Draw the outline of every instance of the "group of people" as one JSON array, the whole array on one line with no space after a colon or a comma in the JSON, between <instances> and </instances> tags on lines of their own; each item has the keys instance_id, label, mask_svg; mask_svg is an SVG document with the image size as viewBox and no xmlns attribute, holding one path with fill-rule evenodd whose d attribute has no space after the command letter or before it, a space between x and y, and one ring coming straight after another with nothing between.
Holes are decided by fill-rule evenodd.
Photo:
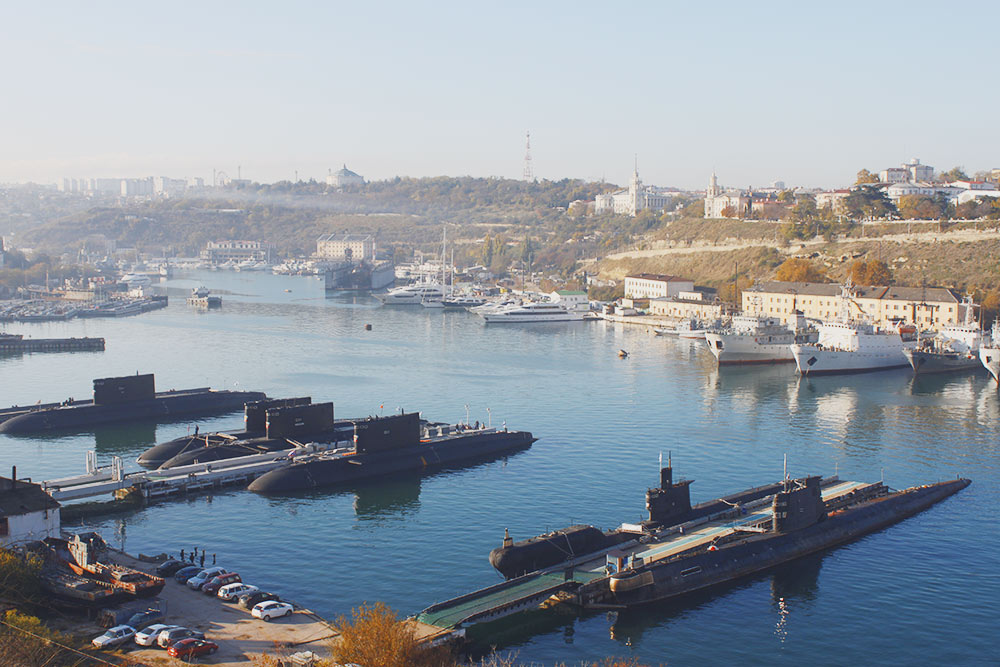
<instances>
[{"instance_id":1,"label":"group of people","mask_svg":"<svg viewBox=\"0 0 1000 667\"><path fill-rule=\"evenodd\" d=\"M198 547L194 547L187 555L187 559L185 556L185 551L182 547L180 551L179 561L183 562L187 560L193 565L197 557L199 560L199 565L203 567L205 566L206 556L206 550L201 549L200 557L198 553ZM212 565L216 565L216 554L212 553Z\"/></svg>"}]
</instances>

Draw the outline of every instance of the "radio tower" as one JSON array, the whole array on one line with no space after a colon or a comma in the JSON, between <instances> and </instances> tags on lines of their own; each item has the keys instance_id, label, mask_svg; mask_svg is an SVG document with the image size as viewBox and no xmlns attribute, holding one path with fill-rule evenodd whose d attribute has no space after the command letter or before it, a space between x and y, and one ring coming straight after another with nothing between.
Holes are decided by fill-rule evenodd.
<instances>
[{"instance_id":1,"label":"radio tower","mask_svg":"<svg viewBox=\"0 0 1000 667\"><path fill-rule=\"evenodd\" d=\"M534 181L531 158L530 147L530 132L527 132L526 148L526 152L524 160L523 179L526 181Z\"/></svg>"}]
</instances>

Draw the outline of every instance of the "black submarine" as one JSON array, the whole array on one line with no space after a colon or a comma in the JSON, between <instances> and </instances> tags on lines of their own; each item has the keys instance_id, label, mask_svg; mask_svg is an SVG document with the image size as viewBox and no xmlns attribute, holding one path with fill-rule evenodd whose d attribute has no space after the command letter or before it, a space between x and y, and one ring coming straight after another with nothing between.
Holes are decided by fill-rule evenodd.
<instances>
[{"instance_id":1,"label":"black submarine","mask_svg":"<svg viewBox=\"0 0 1000 667\"><path fill-rule=\"evenodd\" d=\"M197 463L203 463L251 455L291 450L301 441L320 442L333 442L350 438L353 433L353 422L349 420L335 420L333 403L312 403L310 396L281 399L269 399L247 403L244 407L244 429L239 431L198 433L188 435L155 445L142 453L136 461L145 468L169 468Z\"/></svg>"},{"instance_id":2,"label":"black submarine","mask_svg":"<svg viewBox=\"0 0 1000 667\"><path fill-rule=\"evenodd\" d=\"M463 425L450 425L423 421L418 413L403 413L398 415L365 418L353 422L353 437L344 444L348 447L306 457L290 465L264 474L249 485L249 490L261 493L282 493L348 483L396 473L442 467L526 449L536 440L530 432Z\"/></svg>"},{"instance_id":3,"label":"black submarine","mask_svg":"<svg viewBox=\"0 0 1000 667\"><path fill-rule=\"evenodd\" d=\"M63 402L0 410L0 433L27 434L63 429L84 428L107 423L135 421L146 419L168 419L176 417L221 414L238 410L248 401L258 401L266 398L264 392L219 390L201 388L155 392L154 374L101 378L93 380L93 399L78 401L71 399Z\"/></svg>"}]
</instances>

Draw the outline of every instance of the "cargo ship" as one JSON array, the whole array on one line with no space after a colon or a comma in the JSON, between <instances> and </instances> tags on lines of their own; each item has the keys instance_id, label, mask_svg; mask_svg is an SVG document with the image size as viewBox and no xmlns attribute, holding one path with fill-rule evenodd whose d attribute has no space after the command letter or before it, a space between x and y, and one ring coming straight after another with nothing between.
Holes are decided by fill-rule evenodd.
<instances>
[{"instance_id":1,"label":"cargo ship","mask_svg":"<svg viewBox=\"0 0 1000 667\"><path fill-rule=\"evenodd\" d=\"M689 482L673 483L670 468L661 471L661 488L653 490L650 519L639 524L625 524L604 544L591 532L593 544L564 539L572 529L513 544L506 535L501 559L495 549L490 561L504 565L505 575L532 567L533 552L559 547L562 555L539 559L542 568L426 608L413 619L425 634L440 637L470 637L475 627L513 615L566 603L583 609L619 609L650 603L721 585L857 539L913 516L967 487L972 482L962 478L895 491L882 482L868 483L814 476L790 479L693 507L689 506ZM506 567L520 558L521 567Z\"/></svg>"},{"instance_id":2,"label":"cargo ship","mask_svg":"<svg viewBox=\"0 0 1000 667\"><path fill-rule=\"evenodd\" d=\"M398 415L367 418L353 422L353 437L345 442L345 447L314 455L304 456L302 460L264 474L249 485L249 490L261 493L283 493L349 483L397 473L443 467L504 454L528 448L536 440L530 432L463 425L450 425L423 421L418 413L403 413Z\"/></svg>"},{"instance_id":3,"label":"cargo ship","mask_svg":"<svg viewBox=\"0 0 1000 667\"><path fill-rule=\"evenodd\" d=\"M290 450L302 441L329 442L347 438L353 433L353 423L348 420L335 421L333 403L312 404L310 396L249 402L244 405L244 429L237 431L198 433L196 428L195 433L155 445L140 454L136 462L147 469L170 468L197 463L204 463L250 455Z\"/></svg>"},{"instance_id":4,"label":"cargo ship","mask_svg":"<svg viewBox=\"0 0 1000 667\"><path fill-rule=\"evenodd\" d=\"M93 399L78 401L71 399L57 403L0 409L0 433L27 434L66 429L83 429L103 424L151 419L167 419L184 416L198 416L220 414L240 409L246 402L266 399L263 392L219 390L201 388L155 392L154 374L130 376L103 378L93 380Z\"/></svg>"}]
</instances>

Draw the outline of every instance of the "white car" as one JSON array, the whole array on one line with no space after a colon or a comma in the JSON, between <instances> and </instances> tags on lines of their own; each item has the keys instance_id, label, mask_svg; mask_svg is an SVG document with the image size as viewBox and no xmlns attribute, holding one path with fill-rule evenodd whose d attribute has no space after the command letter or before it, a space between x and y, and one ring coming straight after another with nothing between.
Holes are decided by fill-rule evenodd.
<instances>
[{"instance_id":1,"label":"white car","mask_svg":"<svg viewBox=\"0 0 1000 667\"><path fill-rule=\"evenodd\" d=\"M134 634L134 640L137 645L144 646L151 646L155 645L157 637L162 630L171 629L178 626L167 624L153 624Z\"/></svg>"},{"instance_id":2,"label":"white car","mask_svg":"<svg viewBox=\"0 0 1000 667\"><path fill-rule=\"evenodd\" d=\"M255 592L259 590L257 586L236 582L237 583L228 584L220 588L217 593L217 597L229 602L236 601L241 595Z\"/></svg>"},{"instance_id":3,"label":"white car","mask_svg":"<svg viewBox=\"0 0 1000 667\"><path fill-rule=\"evenodd\" d=\"M210 580L215 577L222 574L226 574L227 570L221 567L212 567L203 570L187 580L186 585L193 590L200 590L203 585Z\"/></svg>"},{"instance_id":4,"label":"white car","mask_svg":"<svg viewBox=\"0 0 1000 667\"><path fill-rule=\"evenodd\" d=\"M292 605L286 602L272 601L265 601L254 606L251 612L253 617L266 621L270 620L291 614L294 609Z\"/></svg>"},{"instance_id":5,"label":"white car","mask_svg":"<svg viewBox=\"0 0 1000 667\"><path fill-rule=\"evenodd\" d=\"M126 642L132 638L136 633L135 629L128 625L120 625L111 628L101 635L92 640L92 644L98 648L104 648L121 644Z\"/></svg>"}]
</instances>

